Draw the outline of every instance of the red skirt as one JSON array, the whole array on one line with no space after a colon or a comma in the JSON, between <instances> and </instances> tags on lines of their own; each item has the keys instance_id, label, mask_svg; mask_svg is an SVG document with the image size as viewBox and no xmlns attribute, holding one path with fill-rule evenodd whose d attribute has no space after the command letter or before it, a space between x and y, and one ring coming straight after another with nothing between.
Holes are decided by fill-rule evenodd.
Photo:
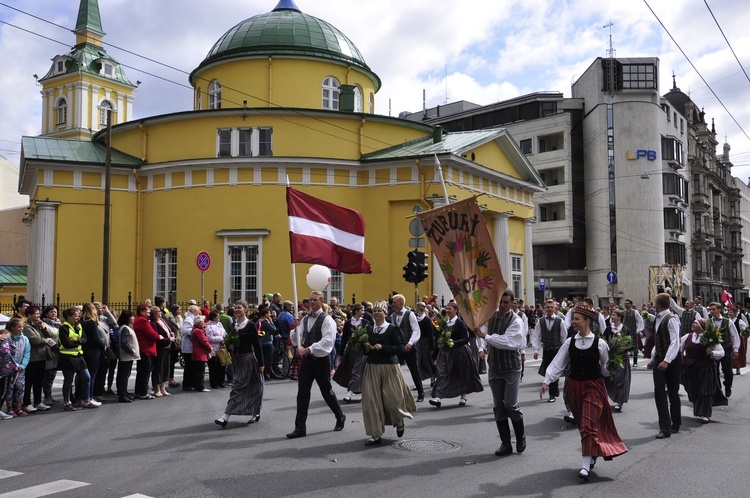
<instances>
[{"instance_id":1,"label":"red skirt","mask_svg":"<svg viewBox=\"0 0 750 498\"><path fill-rule=\"evenodd\" d=\"M738 369L745 368L747 364L746 360L747 356L747 345L748 339L741 336L740 346L738 352L738 357L732 361L732 368Z\"/></svg>"},{"instance_id":2,"label":"red skirt","mask_svg":"<svg viewBox=\"0 0 750 498\"><path fill-rule=\"evenodd\" d=\"M581 381L568 377L565 386L566 395L581 436L582 456L603 457L606 461L629 451L617 432L612 415L603 378Z\"/></svg>"}]
</instances>

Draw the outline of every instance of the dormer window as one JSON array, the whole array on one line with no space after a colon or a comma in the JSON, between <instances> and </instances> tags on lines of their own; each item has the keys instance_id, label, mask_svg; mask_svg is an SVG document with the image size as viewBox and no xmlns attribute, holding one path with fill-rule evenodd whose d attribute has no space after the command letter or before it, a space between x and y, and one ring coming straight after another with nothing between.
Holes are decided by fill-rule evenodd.
<instances>
[{"instance_id":1,"label":"dormer window","mask_svg":"<svg viewBox=\"0 0 750 498\"><path fill-rule=\"evenodd\" d=\"M109 62L103 62L102 67L102 73L105 77L112 78L114 77L115 73L115 69L113 64Z\"/></svg>"},{"instance_id":2,"label":"dormer window","mask_svg":"<svg viewBox=\"0 0 750 498\"><path fill-rule=\"evenodd\" d=\"M326 77L323 82L322 89L322 109L339 110L339 82L333 77Z\"/></svg>"},{"instance_id":3,"label":"dormer window","mask_svg":"<svg viewBox=\"0 0 750 498\"><path fill-rule=\"evenodd\" d=\"M209 89L209 109L221 109L221 84L215 80L211 82Z\"/></svg>"},{"instance_id":4,"label":"dormer window","mask_svg":"<svg viewBox=\"0 0 750 498\"><path fill-rule=\"evenodd\" d=\"M65 72L65 61L63 60L57 60L55 63L55 72L56 74L60 74Z\"/></svg>"}]
</instances>

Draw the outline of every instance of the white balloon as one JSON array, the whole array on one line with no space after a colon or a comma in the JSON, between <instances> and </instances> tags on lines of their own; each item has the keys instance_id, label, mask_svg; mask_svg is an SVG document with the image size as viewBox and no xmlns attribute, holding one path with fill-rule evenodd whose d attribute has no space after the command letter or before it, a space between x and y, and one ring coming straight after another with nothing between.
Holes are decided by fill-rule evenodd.
<instances>
[{"instance_id":1,"label":"white balloon","mask_svg":"<svg viewBox=\"0 0 750 498\"><path fill-rule=\"evenodd\" d=\"M331 279L331 272L329 268L321 265L312 265L307 273L306 278L308 286L313 290L323 290L330 285Z\"/></svg>"}]
</instances>

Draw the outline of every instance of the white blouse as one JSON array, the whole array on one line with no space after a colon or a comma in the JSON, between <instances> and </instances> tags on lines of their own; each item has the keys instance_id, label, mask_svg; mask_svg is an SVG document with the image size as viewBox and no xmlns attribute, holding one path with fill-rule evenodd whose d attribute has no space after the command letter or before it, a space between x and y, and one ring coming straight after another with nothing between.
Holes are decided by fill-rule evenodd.
<instances>
[{"instance_id":1,"label":"white blouse","mask_svg":"<svg viewBox=\"0 0 750 498\"><path fill-rule=\"evenodd\" d=\"M700 344L700 335L693 332L685 335L681 338L682 351L684 351L687 338L690 337L693 344ZM725 350L721 344L718 344L713 347L713 355L712 359L717 361L721 359L725 356Z\"/></svg>"},{"instance_id":2,"label":"white blouse","mask_svg":"<svg viewBox=\"0 0 750 498\"><path fill-rule=\"evenodd\" d=\"M569 364L569 351L571 338L567 338L550 365L547 368L544 383L548 385L553 382L557 381L565 372ZM603 376L608 376L611 374L606 367L609 357L609 349L606 341L600 338L598 345L601 371ZM573 339L575 341L575 347L582 350L588 349L593 346L595 337L594 333L589 333L586 337L582 337L577 333Z\"/></svg>"}]
</instances>

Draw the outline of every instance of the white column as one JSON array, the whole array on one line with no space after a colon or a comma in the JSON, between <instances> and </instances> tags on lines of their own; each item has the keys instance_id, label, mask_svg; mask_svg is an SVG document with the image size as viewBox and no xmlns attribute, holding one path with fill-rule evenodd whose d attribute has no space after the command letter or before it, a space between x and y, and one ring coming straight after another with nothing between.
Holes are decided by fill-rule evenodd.
<instances>
[{"instance_id":1,"label":"white column","mask_svg":"<svg viewBox=\"0 0 750 498\"><path fill-rule=\"evenodd\" d=\"M526 219L524 222L524 238L525 240L524 255L525 266L524 271L525 293L525 303L531 306L534 306L535 297L534 296L534 271L533 258L532 235L532 226L535 221L532 219Z\"/></svg>"},{"instance_id":2,"label":"white column","mask_svg":"<svg viewBox=\"0 0 750 498\"><path fill-rule=\"evenodd\" d=\"M28 292L31 302L40 302L44 294L46 302L54 302L55 262L56 226L56 209L60 202L46 202L36 201L35 205L37 209L31 232L31 239L35 243L29 247L29 263L34 269L28 281Z\"/></svg>"},{"instance_id":3,"label":"white column","mask_svg":"<svg viewBox=\"0 0 750 498\"><path fill-rule=\"evenodd\" d=\"M437 294L437 302L441 304L449 302L454 297L440 268L440 264L438 260L433 254L431 266L428 271L432 274L432 294ZM447 204L443 197L436 197L427 200L432 204L433 208L443 207Z\"/></svg>"},{"instance_id":4,"label":"white column","mask_svg":"<svg viewBox=\"0 0 750 498\"><path fill-rule=\"evenodd\" d=\"M85 103L83 93L83 84L80 82L72 84L73 88L74 100L73 105L69 106L69 112L72 112L73 120L72 126L77 129L82 128L82 120Z\"/></svg>"},{"instance_id":5,"label":"white column","mask_svg":"<svg viewBox=\"0 0 750 498\"><path fill-rule=\"evenodd\" d=\"M126 109L123 110L124 114L121 115L119 122L124 122L133 120L133 103L134 99L132 95L126 95Z\"/></svg>"},{"instance_id":6,"label":"white column","mask_svg":"<svg viewBox=\"0 0 750 498\"><path fill-rule=\"evenodd\" d=\"M496 252L504 278L509 285L512 283L511 270L512 272L509 244L509 226L508 221L511 216L509 213L498 213L493 215L494 221L494 241Z\"/></svg>"},{"instance_id":7,"label":"white column","mask_svg":"<svg viewBox=\"0 0 750 498\"><path fill-rule=\"evenodd\" d=\"M81 83L80 88L80 93L81 97L79 109L80 115L79 120L81 128L86 129L90 129L91 127L88 109L87 110L89 99L89 90L90 84L85 84Z\"/></svg>"},{"instance_id":8,"label":"white column","mask_svg":"<svg viewBox=\"0 0 750 498\"><path fill-rule=\"evenodd\" d=\"M118 92L118 96L116 106L117 111L115 116L117 121L112 123L114 124L112 125L121 123L125 121L124 117L125 115L125 110L123 106L124 104L122 93Z\"/></svg>"}]
</instances>

